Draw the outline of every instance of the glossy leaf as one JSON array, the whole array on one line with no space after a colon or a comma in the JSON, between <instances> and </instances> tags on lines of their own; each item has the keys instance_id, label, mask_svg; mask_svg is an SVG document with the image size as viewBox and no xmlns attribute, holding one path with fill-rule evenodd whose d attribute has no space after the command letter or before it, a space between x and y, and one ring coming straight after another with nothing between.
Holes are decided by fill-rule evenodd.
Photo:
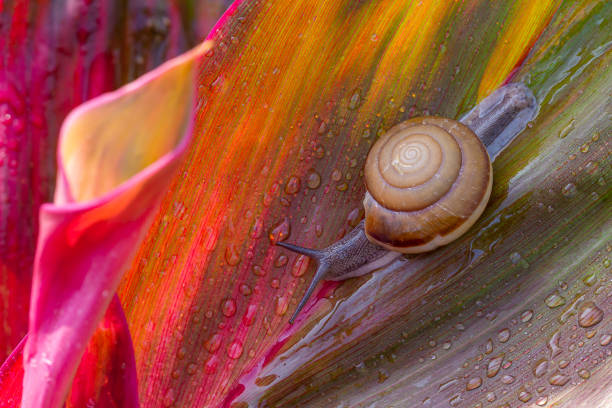
<instances>
[{"instance_id":1,"label":"glossy leaf","mask_svg":"<svg viewBox=\"0 0 612 408\"><path fill-rule=\"evenodd\" d=\"M23 357L24 373L22 403L23 407L60 407L64 401L86 346L106 311L122 276L157 207L160 195L164 191L178 166L190 139L194 112L194 69L196 58L207 49L206 44L169 62L127 86L82 105L71 113L62 126L58 150L58 176L54 203L41 206L40 225L33 280L29 330ZM133 363L129 339L124 339L118 346L129 347L121 354L127 355L128 371ZM119 304L116 300L113 307L120 319L114 325L125 326ZM132 389L127 392L136 395L134 374L128 373ZM137 406L137 398L133 396L125 401L126 406ZM150 106L150 100L168 101L167 105ZM93 344L93 349L101 355L106 347ZM83 394L96 385L84 384ZM82 364L91 365L91 359L87 356ZM108 155L122 147L122 154Z\"/></svg>"},{"instance_id":2,"label":"glossy leaf","mask_svg":"<svg viewBox=\"0 0 612 408\"><path fill-rule=\"evenodd\" d=\"M179 11L170 2L128 1L36 1L11 0L0 2L0 128L0 268L0 361L4 359L26 333L32 271L38 227L38 210L41 204L52 199L56 169L55 156L59 126L70 110L88 99L115 88L153 68L168 58L186 50L188 46L179 18Z\"/></svg>"},{"instance_id":3,"label":"glossy leaf","mask_svg":"<svg viewBox=\"0 0 612 408\"><path fill-rule=\"evenodd\" d=\"M217 42L200 72L200 111L196 128L198 139L163 202L161 210L120 291L134 340L142 403L182 406L223 406L235 400L257 402L257 388L290 376L279 391L289 404L307 403L318 386L346 371L336 358L349 350L353 359L364 357L355 350L366 350L389 332L382 329L393 324L424 331L413 319L401 324L412 312L425 287L434 296L447 287L444 283L466 275L465 267L484 261L484 254L471 255L465 244L494 219L505 198L504 182L515 165L501 166L493 204L486 216L469 236L454 245L412 263L410 274L378 274L375 283L388 276L388 292L377 286L359 290L367 279L323 286L295 327L285 324L311 274L297 258L270 244L272 240L289 238L305 246L324 247L346 232L359 218L363 187L360 171L367 152L376 135L405 118L425 112L457 117L510 75L523 60L561 4L520 2L512 5L480 2L449 3L355 2L318 3L280 2L266 5L244 2L231 9L213 38ZM282 350L305 345L299 340L326 324L324 333L336 335L316 344L321 356L299 370L308 360L294 360L273 377L256 374ZM323 379L311 389L295 383L320 372ZM486 66L501 54L507 56L496 72ZM474 301L481 294L466 287L464 296ZM421 325L435 325L432 308ZM488 232L502 238L518 230ZM517 234L539 236L532 227ZM520 25L528 27L514 38L513 34ZM342 301L354 312L349 320ZM376 392L376 388L366 388L367 396ZM342 388L340 379L329 386ZM363 299L377 299L381 305ZM265 399L274 403L279 397Z\"/></svg>"}]
</instances>

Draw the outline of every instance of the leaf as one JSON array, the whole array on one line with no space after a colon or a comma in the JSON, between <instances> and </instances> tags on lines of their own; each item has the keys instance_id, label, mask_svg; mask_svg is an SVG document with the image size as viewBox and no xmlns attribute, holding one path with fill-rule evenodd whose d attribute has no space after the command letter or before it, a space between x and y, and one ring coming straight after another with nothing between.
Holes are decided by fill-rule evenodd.
<instances>
[{"instance_id":1,"label":"leaf","mask_svg":"<svg viewBox=\"0 0 612 408\"><path fill-rule=\"evenodd\" d=\"M316 302L293 328L286 324L312 273L298 259L270 243L271 239L287 239L320 249L344 234L358 219L364 190L360 170L373 139L393 125L416 114L431 113L456 117L473 106L480 90L498 86L525 56L559 6L559 2L506 4L475 1L458 3L354 2L280 2L269 4L241 2L231 8L211 38L217 42L200 70L198 93L200 108L195 129L197 139L163 200L161 209L119 291L134 341L141 399L144 406L223 406L250 396L255 386L240 377L246 374L264 384L275 379L256 375L262 367L330 319L340 319L341 299L360 299L355 307L363 316L333 331L337 336L323 362L354 345L354 350L381 340L372 321L405 317L414 304L405 301L416 296L416 289L400 284L387 296L388 302L376 312L364 308L380 289L364 292L357 288L368 279L322 286ZM441 276L459 274L468 261L463 241L419 262L426 271L426 260L437 259L438 273L427 278L441 289ZM520 24L530 24L527 33L511 42L497 41ZM293 372L314 375L317 368L297 369L305 360L292 361L281 377ZM486 64L501 53L509 56L494 74ZM498 207L504 192L497 187ZM493 219L485 217L479 227ZM291 404L309 400L296 398ZM316 343L324 349L331 344Z\"/></svg>"},{"instance_id":2,"label":"leaf","mask_svg":"<svg viewBox=\"0 0 612 408\"><path fill-rule=\"evenodd\" d=\"M6 357L26 333L32 271L38 227L38 210L41 204L52 199L55 181L55 155L59 126L70 110L88 99L115 88L158 65L166 59L185 50L188 46L178 19L178 12L171 3L150 4L145 1L110 1L64 2L10 0L0 3L0 96L0 190L2 197L0 210L0 362Z\"/></svg>"},{"instance_id":3,"label":"leaf","mask_svg":"<svg viewBox=\"0 0 612 408\"><path fill-rule=\"evenodd\" d=\"M428 406L435 407L528 406L609 407L612 387L609 343L612 332L609 273L610 269L609 164L609 136L612 130L610 96L612 89L612 37L598 28L612 21L612 8L605 2L564 4L516 76L535 90L541 104L539 116L517 141L494 162L494 191L487 212L461 240L431 254L406 259L366 278L347 282L336 294L333 312L288 338L277 353L239 381L245 391L236 400L255 405L276 406Z\"/></svg>"},{"instance_id":4,"label":"leaf","mask_svg":"<svg viewBox=\"0 0 612 408\"><path fill-rule=\"evenodd\" d=\"M200 47L169 62L127 86L82 105L69 115L62 127L58 150L58 179L54 203L41 206L39 239L34 267L29 330L23 357L24 371L22 405L26 407L48 406L57 408L63 404L86 347L109 305L121 278L157 207L160 195L166 188L190 141L193 113L194 68L196 59L208 49L206 42ZM137 406L135 373L128 372L125 379L130 381L113 390L98 389L95 371L72 393L70 402L78 406L83 399L100 403L121 401L120 389L126 388L124 406ZM116 358L107 364L128 363L128 369L133 368L132 352L120 305L115 299L106 326L117 326L121 339L115 345ZM84 369L101 363L108 376L113 374L112 367L105 367L103 342L112 338L113 332L96 336L90 349L98 353L92 358L88 353L80 366ZM153 108L150 104L151 100L168 102ZM106 393L110 393L113 398L107 399Z\"/></svg>"}]
</instances>

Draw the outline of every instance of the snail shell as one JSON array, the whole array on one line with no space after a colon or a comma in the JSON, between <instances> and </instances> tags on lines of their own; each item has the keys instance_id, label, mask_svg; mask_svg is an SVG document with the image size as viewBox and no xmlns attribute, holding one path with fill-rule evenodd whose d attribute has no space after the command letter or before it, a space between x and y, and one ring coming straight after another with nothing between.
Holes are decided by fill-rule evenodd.
<instances>
[{"instance_id":1,"label":"snail shell","mask_svg":"<svg viewBox=\"0 0 612 408\"><path fill-rule=\"evenodd\" d=\"M367 158L365 166L365 180L367 191L364 201L365 213L365 234L371 241L389 250L405 253L418 253L430 251L454 240L464 233L482 214L491 193L492 181L491 161L485 147L473 131L458 121L436 117L423 117L405 121L394 127L375 143Z\"/></svg>"}]
</instances>

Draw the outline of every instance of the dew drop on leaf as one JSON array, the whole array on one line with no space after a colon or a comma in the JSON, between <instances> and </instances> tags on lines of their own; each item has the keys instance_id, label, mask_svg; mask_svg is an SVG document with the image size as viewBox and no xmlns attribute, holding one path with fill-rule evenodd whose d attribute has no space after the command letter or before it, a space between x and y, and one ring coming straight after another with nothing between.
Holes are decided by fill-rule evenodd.
<instances>
[{"instance_id":1,"label":"dew drop on leaf","mask_svg":"<svg viewBox=\"0 0 612 408\"><path fill-rule=\"evenodd\" d=\"M554 292L545 298L545 304L550 308L554 308L559 307L565 304L566 302L565 298L556 292Z\"/></svg>"},{"instance_id":2,"label":"dew drop on leaf","mask_svg":"<svg viewBox=\"0 0 612 408\"><path fill-rule=\"evenodd\" d=\"M300 189L301 183L300 178L294 175L290 177L286 185L285 186L285 192L288 194L296 194Z\"/></svg>"},{"instance_id":3,"label":"dew drop on leaf","mask_svg":"<svg viewBox=\"0 0 612 408\"><path fill-rule=\"evenodd\" d=\"M271 230L269 234L269 238L272 243L283 241L288 238L291 229L289 221L286 216L282 221Z\"/></svg>"},{"instance_id":4,"label":"dew drop on leaf","mask_svg":"<svg viewBox=\"0 0 612 408\"><path fill-rule=\"evenodd\" d=\"M288 308L288 297L284 296L281 296L276 298L276 302L275 313L280 316L284 315L286 312Z\"/></svg>"},{"instance_id":5,"label":"dew drop on leaf","mask_svg":"<svg viewBox=\"0 0 612 408\"><path fill-rule=\"evenodd\" d=\"M350 98L348 107L352 110L356 109L360 104L361 102L361 93L359 89L355 89L352 94Z\"/></svg>"},{"instance_id":6,"label":"dew drop on leaf","mask_svg":"<svg viewBox=\"0 0 612 408\"><path fill-rule=\"evenodd\" d=\"M229 244L226 249L225 254L225 259L228 264L228 265L233 266L237 265L240 261L240 256L234 244Z\"/></svg>"},{"instance_id":7,"label":"dew drop on leaf","mask_svg":"<svg viewBox=\"0 0 612 408\"><path fill-rule=\"evenodd\" d=\"M252 269L254 275L259 276L265 276L266 273L264 269L257 265L254 265Z\"/></svg>"},{"instance_id":8,"label":"dew drop on leaf","mask_svg":"<svg viewBox=\"0 0 612 408\"><path fill-rule=\"evenodd\" d=\"M507 328L503 328L498 334L498 340L502 343L504 343L508 341L511 335L511 333L509 329Z\"/></svg>"},{"instance_id":9,"label":"dew drop on leaf","mask_svg":"<svg viewBox=\"0 0 612 408\"><path fill-rule=\"evenodd\" d=\"M253 304L252 304L248 306L244 316L243 317L243 322L245 326L251 326L254 322L257 309L257 305Z\"/></svg>"},{"instance_id":10,"label":"dew drop on leaf","mask_svg":"<svg viewBox=\"0 0 612 408\"><path fill-rule=\"evenodd\" d=\"M466 390L470 391L480 387L482 384L482 378L480 377L474 377L467 381Z\"/></svg>"},{"instance_id":11,"label":"dew drop on leaf","mask_svg":"<svg viewBox=\"0 0 612 408\"><path fill-rule=\"evenodd\" d=\"M319 187L321 182L321 178L319 174L316 171L312 170L306 176L306 184L309 189L315 189Z\"/></svg>"},{"instance_id":12,"label":"dew drop on leaf","mask_svg":"<svg viewBox=\"0 0 612 408\"><path fill-rule=\"evenodd\" d=\"M176 399L174 391L171 387L170 389L168 389L164 396L163 401L163 403L165 407L169 407L173 405Z\"/></svg>"},{"instance_id":13,"label":"dew drop on leaf","mask_svg":"<svg viewBox=\"0 0 612 408\"><path fill-rule=\"evenodd\" d=\"M204 366L204 370L205 374L210 375L214 374L216 371L218 366L219 360L219 359L216 355L212 355L206 362Z\"/></svg>"},{"instance_id":14,"label":"dew drop on leaf","mask_svg":"<svg viewBox=\"0 0 612 408\"><path fill-rule=\"evenodd\" d=\"M238 359L242 355L243 349L243 348L242 344L238 341L233 341L229 346L227 350L227 356L233 359Z\"/></svg>"},{"instance_id":15,"label":"dew drop on leaf","mask_svg":"<svg viewBox=\"0 0 612 408\"><path fill-rule=\"evenodd\" d=\"M488 364L487 369L487 377L491 378L495 376L499 371L501 367L505 354L501 354L491 359Z\"/></svg>"},{"instance_id":16,"label":"dew drop on leaf","mask_svg":"<svg viewBox=\"0 0 612 408\"><path fill-rule=\"evenodd\" d=\"M522 322L525 323L529 322L532 318L533 314L533 311L531 310L527 310L523 312L522 312L520 317Z\"/></svg>"},{"instance_id":17,"label":"dew drop on leaf","mask_svg":"<svg viewBox=\"0 0 612 408\"><path fill-rule=\"evenodd\" d=\"M578 322L581 327L591 327L598 324L603 318L604 313L602 309L601 309L592 302L588 301L581 304L578 315Z\"/></svg>"},{"instance_id":18,"label":"dew drop on leaf","mask_svg":"<svg viewBox=\"0 0 612 408\"><path fill-rule=\"evenodd\" d=\"M214 353L218 350L220 346L222 341L222 337L220 334L216 333L207 341L206 340L205 346L206 350L210 353Z\"/></svg>"},{"instance_id":19,"label":"dew drop on leaf","mask_svg":"<svg viewBox=\"0 0 612 408\"><path fill-rule=\"evenodd\" d=\"M551 385L558 386L562 386L568 383L570 379L570 377L569 376L562 373L558 371L555 371L549 378L549 382Z\"/></svg>"},{"instance_id":20,"label":"dew drop on leaf","mask_svg":"<svg viewBox=\"0 0 612 408\"><path fill-rule=\"evenodd\" d=\"M222 302L222 312L226 317L230 317L234 315L236 311L236 303L234 299L230 298L226 299Z\"/></svg>"},{"instance_id":21,"label":"dew drop on leaf","mask_svg":"<svg viewBox=\"0 0 612 408\"><path fill-rule=\"evenodd\" d=\"M309 257L308 257L304 255L299 255L296 259L293 266L291 270L292 275L296 277L299 277L303 275L307 271L309 264Z\"/></svg>"},{"instance_id":22,"label":"dew drop on leaf","mask_svg":"<svg viewBox=\"0 0 612 408\"><path fill-rule=\"evenodd\" d=\"M548 360L544 359L541 359L535 364L534 369L534 377L539 378L543 376L547 373L548 369Z\"/></svg>"},{"instance_id":23,"label":"dew drop on leaf","mask_svg":"<svg viewBox=\"0 0 612 408\"><path fill-rule=\"evenodd\" d=\"M589 370L585 369L580 369L578 372L578 374L581 378L586 379L590 378L591 373L590 372Z\"/></svg>"},{"instance_id":24,"label":"dew drop on leaf","mask_svg":"<svg viewBox=\"0 0 612 408\"><path fill-rule=\"evenodd\" d=\"M275 261L274 264L275 267L282 267L286 265L288 261L288 257L286 255L282 254L278 256Z\"/></svg>"},{"instance_id":25,"label":"dew drop on leaf","mask_svg":"<svg viewBox=\"0 0 612 408\"><path fill-rule=\"evenodd\" d=\"M518 399L522 402L527 402L532 399L532 394L528 391L523 388L524 389L520 389L518 395Z\"/></svg>"},{"instance_id":26,"label":"dew drop on leaf","mask_svg":"<svg viewBox=\"0 0 612 408\"><path fill-rule=\"evenodd\" d=\"M577 194L577 190L576 186L572 183L567 183L562 189L562 194L567 197L571 197Z\"/></svg>"}]
</instances>

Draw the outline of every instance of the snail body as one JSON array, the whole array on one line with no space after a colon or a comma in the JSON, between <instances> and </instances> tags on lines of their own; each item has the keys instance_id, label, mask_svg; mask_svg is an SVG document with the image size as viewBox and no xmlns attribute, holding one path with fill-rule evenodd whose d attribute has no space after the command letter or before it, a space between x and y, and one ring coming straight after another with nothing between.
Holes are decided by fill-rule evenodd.
<instances>
[{"instance_id":1,"label":"snail body","mask_svg":"<svg viewBox=\"0 0 612 408\"><path fill-rule=\"evenodd\" d=\"M320 280L341 280L366 274L384 266L403 254L413 254L427 252L454 241L472 226L484 211L490 195L493 181L490 155L494 157L517 135L521 132L535 113L535 98L523 84L511 84L501 88L485 99L459 122L451 119L436 117L415 118L401 123L392 128L373 145L367 157L364 170L366 189L364 201L365 219L344 237L323 250L309 249L283 242L276 242L280 246L315 259L318 265L314 278L289 322L293 322Z\"/></svg>"}]
</instances>

